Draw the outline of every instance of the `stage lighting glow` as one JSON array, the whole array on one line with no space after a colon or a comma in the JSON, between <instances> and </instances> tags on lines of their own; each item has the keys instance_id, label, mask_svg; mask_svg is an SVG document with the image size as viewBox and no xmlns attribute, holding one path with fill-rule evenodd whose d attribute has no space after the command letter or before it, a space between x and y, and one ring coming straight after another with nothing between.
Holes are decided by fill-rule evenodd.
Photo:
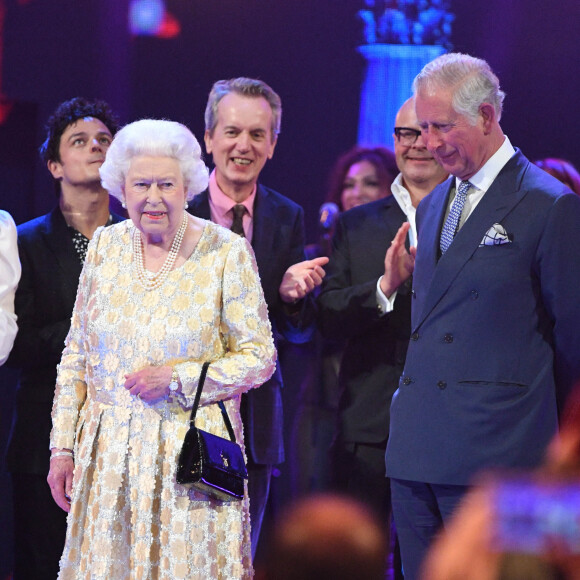
<instances>
[{"instance_id":1,"label":"stage lighting glow","mask_svg":"<svg viewBox=\"0 0 580 580\"><path fill-rule=\"evenodd\" d=\"M129 24L130 30L133 35L157 35L163 25L165 14L165 5L163 0L131 0L129 10Z\"/></svg>"},{"instance_id":2,"label":"stage lighting glow","mask_svg":"<svg viewBox=\"0 0 580 580\"><path fill-rule=\"evenodd\" d=\"M450 0L400 0L389 2L382 0L361 0L363 6L355 15L362 43L357 49L366 61L365 77L362 84L359 120L358 143L364 146L382 145L390 147L396 114L400 107L411 94L412 81L425 64L451 48L451 25L455 17L450 10Z\"/></svg>"}]
</instances>

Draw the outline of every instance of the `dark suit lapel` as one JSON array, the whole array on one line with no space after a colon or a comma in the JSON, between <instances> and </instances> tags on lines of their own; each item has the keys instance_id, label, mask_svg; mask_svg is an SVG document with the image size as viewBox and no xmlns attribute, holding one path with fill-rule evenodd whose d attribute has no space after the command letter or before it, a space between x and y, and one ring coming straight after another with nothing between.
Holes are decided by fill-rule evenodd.
<instances>
[{"instance_id":1,"label":"dark suit lapel","mask_svg":"<svg viewBox=\"0 0 580 580\"><path fill-rule=\"evenodd\" d=\"M437 261L440 232L443 218L447 205L449 189L443 203L439 202L436 208L432 208L432 219L427 227L424 238L429 242L427 249L427 263L433 266L432 276L419 319L413 316L413 327L420 325L438 303L477 249L485 234L494 223L499 223L526 194L526 190L520 189L521 181L528 162L519 151L501 171L461 229L457 234L447 252ZM426 278L422 276L422 282L426 283ZM438 202L434 199L433 204Z\"/></svg>"},{"instance_id":2,"label":"dark suit lapel","mask_svg":"<svg viewBox=\"0 0 580 580\"><path fill-rule=\"evenodd\" d=\"M253 225L252 244L258 265L263 262L267 262L274 246L274 229L271 224L275 222L275 213L276 209L267 190L258 184L254 206ZM193 198L189 203L189 213L196 216L204 219L211 220L211 216L208 189Z\"/></svg>"},{"instance_id":3,"label":"dark suit lapel","mask_svg":"<svg viewBox=\"0 0 580 580\"><path fill-rule=\"evenodd\" d=\"M271 255L274 248L274 237L275 229L272 225L276 223L276 207L272 202L272 198L267 190L258 183L254 207L252 244L258 265L268 260Z\"/></svg>"},{"instance_id":4,"label":"dark suit lapel","mask_svg":"<svg viewBox=\"0 0 580 580\"><path fill-rule=\"evenodd\" d=\"M82 266L73 245L71 237L65 220L60 210L57 206L49 215L45 223L46 227L42 232L42 241L54 256L59 267L64 272L64 279L74 281L75 293Z\"/></svg>"},{"instance_id":5,"label":"dark suit lapel","mask_svg":"<svg viewBox=\"0 0 580 580\"><path fill-rule=\"evenodd\" d=\"M429 208L421 224L421 230L418 234L418 244L431 271L431 277L437 264L439 249L439 242L440 234L449 198L450 193L454 187L454 180L451 179L444 183L442 187L436 191L432 192L424 202L429 204Z\"/></svg>"},{"instance_id":6,"label":"dark suit lapel","mask_svg":"<svg viewBox=\"0 0 580 580\"><path fill-rule=\"evenodd\" d=\"M77 283L82 269L82 265L73 244L70 232L60 209L57 207L49 213L42 229L40 230L42 242L54 256L57 264L64 274L63 279L74 281L74 291L76 295ZM126 219L114 213L112 215L112 223L117 223Z\"/></svg>"},{"instance_id":7,"label":"dark suit lapel","mask_svg":"<svg viewBox=\"0 0 580 580\"><path fill-rule=\"evenodd\" d=\"M413 285L417 287L416 300L412 309L412 323L413 329L418 325L418 321L422 321L425 301L431 293L421 291L422 288L430 288L437 264L440 232L450 193L454 183L453 179L449 179L431 192L420 204L419 211L423 209L423 204L428 204L420 222L420 227L417 240L418 250L413 281Z\"/></svg>"},{"instance_id":8,"label":"dark suit lapel","mask_svg":"<svg viewBox=\"0 0 580 580\"><path fill-rule=\"evenodd\" d=\"M195 216L211 221L211 215L209 201L209 194L207 189L196 196L189 202L189 213Z\"/></svg>"},{"instance_id":9,"label":"dark suit lapel","mask_svg":"<svg viewBox=\"0 0 580 580\"><path fill-rule=\"evenodd\" d=\"M378 218L385 227L389 229L388 235L392 237L389 241L389 245L396 234L402 223L402 222L407 221L405 216L394 196L390 195L381 200L382 204L379 211L377 213ZM407 250L409 246L408 235L407 237L406 244Z\"/></svg>"}]
</instances>

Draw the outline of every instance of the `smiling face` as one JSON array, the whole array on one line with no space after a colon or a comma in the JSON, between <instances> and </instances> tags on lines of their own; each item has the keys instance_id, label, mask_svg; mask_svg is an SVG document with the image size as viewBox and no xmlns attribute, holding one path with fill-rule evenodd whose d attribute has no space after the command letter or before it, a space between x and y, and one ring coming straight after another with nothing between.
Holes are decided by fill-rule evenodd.
<instances>
[{"instance_id":1,"label":"smiling face","mask_svg":"<svg viewBox=\"0 0 580 580\"><path fill-rule=\"evenodd\" d=\"M351 165L344 180L341 196L341 201L344 212L355 207L378 199L384 197L391 192L386 187L382 187L377 172L376 167L367 159Z\"/></svg>"},{"instance_id":2,"label":"smiling face","mask_svg":"<svg viewBox=\"0 0 580 580\"><path fill-rule=\"evenodd\" d=\"M161 241L170 244L183 220L186 192L178 160L169 157L137 156L132 159L125 179L124 190L125 201L130 219L149 241L157 243Z\"/></svg>"},{"instance_id":3,"label":"smiling face","mask_svg":"<svg viewBox=\"0 0 580 580\"><path fill-rule=\"evenodd\" d=\"M248 97L234 93L229 93L220 100L217 109L217 124L212 132L206 131L205 136L206 151L212 154L216 170L217 183L225 194L237 201L241 201L250 195L267 160L273 156L276 140L272 135L272 110L264 97Z\"/></svg>"},{"instance_id":4,"label":"smiling face","mask_svg":"<svg viewBox=\"0 0 580 580\"><path fill-rule=\"evenodd\" d=\"M428 150L446 171L462 180L466 180L473 176L485 163L494 152L495 142L488 138L491 125L495 117L491 105L481 104L475 124L472 124L466 116L456 112L452 105L452 91L442 89L430 94L418 93L415 98L416 112L419 124L422 131L422 138Z\"/></svg>"},{"instance_id":5,"label":"smiling face","mask_svg":"<svg viewBox=\"0 0 580 580\"><path fill-rule=\"evenodd\" d=\"M61 136L59 150L60 161L48 161L48 168L54 178L60 180L63 188L77 187L82 186L100 185L99 167L104 163L106 153L112 141L112 134L103 122L96 118L88 117L76 121L67 127Z\"/></svg>"},{"instance_id":6,"label":"smiling face","mask_svg":"<svg viewBox=\"0 0 580 580\"><path fill-rule=\"evenodd\" d=\"M429 152L421 134L412 146L406 146L401 144L395 135L394 140L394 150L397 166L403 177L403 181L407 186L424 184L430 182L435 186L446 178L447 174L443 168L437 163L433 155ZM396 127L405 127L421 131L415 111L415 104L413 99L409 99L398 112L395 123Z\"/></svg>"}]
</instances>

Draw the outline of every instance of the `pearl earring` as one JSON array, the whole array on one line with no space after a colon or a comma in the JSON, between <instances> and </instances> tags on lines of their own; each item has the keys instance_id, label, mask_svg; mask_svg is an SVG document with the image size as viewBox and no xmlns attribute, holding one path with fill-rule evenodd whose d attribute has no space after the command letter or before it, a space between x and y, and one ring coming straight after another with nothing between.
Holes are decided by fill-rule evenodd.
<instances>
[{"instance_id":1,"label":"pearl earring","mask_svg":"<svg viewBox=\"0 0 580 580\"><path fill-rule=\"evenodd\" d=\"M184 209L185 209L187 210L189 206L188 207L188 202L186 201L184 205Z\"/></svg>"},{"instance_id":2,"label":"pearl earring","mask_svg":"<svg viewBox=\"0 0 580 580\"><path fill-rule=\"evenodd\" d=\"M126 207L126 203L127 202L123 201L121 203L122 208L125 209L126 209L127 205Z\"/></svg>"}]
</instances>

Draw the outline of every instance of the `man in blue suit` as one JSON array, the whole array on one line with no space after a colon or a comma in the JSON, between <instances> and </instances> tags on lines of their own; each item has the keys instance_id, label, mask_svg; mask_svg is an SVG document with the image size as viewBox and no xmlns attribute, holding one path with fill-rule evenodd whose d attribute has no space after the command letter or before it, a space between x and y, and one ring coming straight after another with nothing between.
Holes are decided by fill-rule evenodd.
<instances>
[{"instance_id":1,"label":"man in blue suit","mask_svg":"<svg viewBox=\"0 0 580 580\"><path fill-rule=\"evenodd\" d=\"M272 158L280 129L282 109L280 97L263 81L241 77L236 79L217 81L210 92L205 114L205 143L207 152L212 155L215 167L211 175L208 190L195 197L190 203L189 212L199 217L209 219L246 237L251 243L254 250L275 339L282 337L291 342L306 342L311 338L314 320L313 303L307 295L321 283L328 257L304 261L304 235L303 210L298 204L259 183L258 178L267 160ZM243 396L241 409L248 464L252 551L254 557L268 497L273 466L283 461L282 375L278 366L273 377L258 389Z\"/></svg>"},{"instance_id":2,"label":"man in blue suit","mask_svg":"<svg viewBox=\"0 0 580 580\"><path fill-rule=\"evenodd\" d=\"M580 280L580 261L576 253L580 243L580 198L558 181L540 171L509 143L499 124L504 96L497 78L485 61L461 54L446 54L427 64L414 81L416 111L426 148L452 176L421 202L417 211L418 251L406 252L402 235L397 235L390 250L400 263L399 276L405 279L414 264L411 337L405 367L392 403L390 432L386 454L387 475L391 478L393 512L399 537L406 580L417 578L427 548L480 470L491 468L533 468L541 462L547 444L558 428L558 411L575 381L580 377L580 302L576 296Z\"/></svg>"}]
</instances>

